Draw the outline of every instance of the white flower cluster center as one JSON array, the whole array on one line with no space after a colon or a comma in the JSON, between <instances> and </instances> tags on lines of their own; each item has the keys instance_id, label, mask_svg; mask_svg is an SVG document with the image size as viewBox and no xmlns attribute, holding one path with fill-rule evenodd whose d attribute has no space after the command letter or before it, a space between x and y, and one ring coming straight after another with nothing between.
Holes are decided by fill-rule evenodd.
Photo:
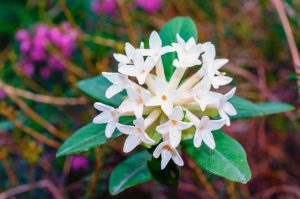
<instances>
[{"instance_id":1,"label":"white flower cluster center","mask_svg":"<svg viewBox=\"0 0 300 199\"><path fill-rule=\"evenodd\" d=\"M127 92L127 97L117 109L99 102L95 103L95 108L103 112L94 118L93 123L100 124L106 123L105 136L111 137L116 128L124 134L128 135L125 141L123 152L129 152L141 144L154 145L158 144L153 154L155 158L161 157L161 169L164 169L171 158L179 167L184 164L182 159L176 149L182 140L182 135L185 130L192 129L193 133L193 142L195 147L200 147L202 140L209 148L214 149L216 144L213 137L212 131L222 128L223 125L230 125L230 121L229 116L236 115L236 110L228 100L235 94L236 87L224 95L215 91L221 86L229 84L233 79L226 76L218 70L229 61L226 59L215 59L216 54L214 45L209 42L197 44L192 36L186 43L177 33L177 43L174 43L170 46L163 46L159 34L155 31L151 33L149 41L149 49L145 49L143 44L137 49L127 42L125 45L125 55L121 54L114 54L115 59L119 62L118 69L118 73L112 73L104 72L103 76L107 78L112 84L106 91L106 97L110 98L124 90ZM161 56L175 51L178 57L173 60L173 66L176 68L170 80L166 80ZM133 115L137 118L133 122L134 126L123 125L119 123L120 116L129 116ZM221 119L212 121L206 113L208 109L213 109L217 111ZM146 130L150 128L156 130L155 134L160 134L161 139L155 141ZM184 78L188 69L196 66L195 73L189 77ZM196 70L200 65L200 69Z\"/></svg>"}]
</instances>

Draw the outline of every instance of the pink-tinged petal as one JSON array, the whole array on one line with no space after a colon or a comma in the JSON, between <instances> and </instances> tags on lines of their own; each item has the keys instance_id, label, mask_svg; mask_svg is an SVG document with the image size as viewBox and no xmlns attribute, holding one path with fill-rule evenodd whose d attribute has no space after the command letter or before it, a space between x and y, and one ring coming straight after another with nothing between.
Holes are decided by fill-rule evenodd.
<instances>
[{"instance_id":1,"label":"pink-tinged petal","mask_svg":"<svg viewBox=\"0 0 300 199\"><path fill-rule=\"evenodd\" d=\"M133 124L137 127L141 128L143 131L145 127L144 126L145 121L144 118L140 117L141 118L137 118L137 119L133 121Z\"/></svg>"},{"instance_id":2,"label":"pink-tinged petal","mask_svg":"<svg viewBox=\"0 0 300 199\"><path fill-rule=\"evenodd\" d=\"M173 104L169 102L164 102L162 105L161 103L161 107L163 111L166 115L170 115L172 113L173 109Z\"/></svg>"},{"instance_id":3,"label":"pink-tinged petal","mask_svg":"<svg viewBox=\"0 0 300 199\"><path fill-rule=\"evenodd\" d=\"M234 96L234 95L236 91L236 87L233 88L226 94L224 96L226 100L226 101Z\"/></svg>"},{"instance_id":4,"label":"pink-tinged petal","mask_svg":"<svg viewBox=\"0 0 300 199\"><path fill-rule=\"evenodd\" d=\"M187 49L189 49L193 46L196 45L196 41L195 41L194 37L191 37L186 43Z\"/></svg>"},{"instance_id":5,"label":"pink-tinged petal","mask_svg":"<svg viewBox=\"0 0 300 199\"><path fill-rule=\"evenodd\" d=\"M219 114L221 118L225 120L225 124L228 126L230 126L230 119L226 113L222 110L219 110Z\"/></svg>"},{"instance_id":6,"label":"pink-tinged petal","mask_svg":"<svg viewBox=\"0 0 300 199\"><path fill-rule=\"evenodd\" d=\"M166 82L162 80L157 77L157 78L154 79L153 86L154 90L156 95L158 95L162 94L165 90L167 86L167 82Z\"/></svg>"},{"instance_id":7,"label":"pink-tinged petal","mask_svg":"<svg viewBox=\"0 0 300 199\"><path fill-rule=\"evenodd\" d=\"M216 146L212 133L209 131L203 131L201 135L204 143L209 147L209 148L214 149Z\"/></svg>"},{"instance_id":8,"label":"pink-tinged petal","mask_svg":"<svg viewBox=\"0 0 300 199\"><path fill-rule=\"evenodd\" d=\"M190 123L184 122L179 121L177 125L177 128L180 130L184 130L189 128L194 124Z\"/></svg>"},{"instance_id":9,"label":"pink-tinged petal","mask_svg":"<svg viewBox=\"0 0 300 199\"><path fill-rule=\"evenodd\" d=\"M162 102L161 98L159 96L155 96L151 98L146 102L146 106L159 106Z\"/></svg>"},{"instance_id":10,"label":"pink-tinged petal","mask_svg":"<svg viewBox=\"0 0 300 199\"><path fill-rule=\"evenodd\" d=\"M117 123L115 122L109 122L111 123L107 123L105 131L105 134L107 138L110 138L115 130L117 126Z\"/></svg>"},{"instance_id":11,"label":"pink-tinged petal","mask_svg":"<svg viewBox=\"0 0 300 199\"><path fill-rule=\"evenodd\" d=\"M181 107L177 106L178 107L175 107L173 111L169 117L171 120L181 121L183 117L184 116L183 111Z\"/></svg>"},{"instance_id":12,"label":"pink-tinged petal","mask_svg":"<svg viewBox=\"0 0 300 199\"><path fill-rule=\"evenodd\" d=\"M169 137L170 145L174 148L176 148L179 144L181 140L181 133L182 135L181 131L180 131L175 128L170 128L169 133Z\"/></svg>"},{"instance_id":13,"label":"pink-tinged petal","mask_svg":"<svg viewBox=\"0 0 300 199\"><path fill-rule=\"evenodd\" d=\"M127 76L119 73L103 72L102 71L102 75L112 83L114 84L118 84L123 83L123 79L127 79Z\"/></svg>"},{"instance_id":14,"label":"pink-tinged petal","mask_svg":"<svg viewBox=\"0 0 300 199\"><path fill-rule=\"evenodd\" d=\"M142 90L141 94L140 95L144 101L145 102L147 102L151 97L151 93L150 92L146 90Z\"/></svg>"},{"instance_id":15,"label":"pink-tinged petal","mask_svg":"<svg viewBox=\"0 0 300 199\"><path fill-rule=\"evenodd\" d=\"M147 77L147 73L140 73L136 75L136 77L138 81L139 84L142 85L145 83Z\"/></svg>"},{"instance_id":16,"label":"pink-tinged petal","mask_svg":"<svg viewBox=\"0 0 300 199\"><path fill-rule=\"evenodd\" d=\"M100 114L95 117L94 116L93 123L97 124L101 124L111 122L113 118L111 117L110 116L108 112L104 112Z\"/></svg>"},{"instance_id":17,"label":"pink-tinged petal","mask_svg":"<svg viewBox=\"0 0 300 199\"><path fill-rule=\"evenodd\" d=\"M227 120L221 119L219 120L210 120L207 124L207 129L211 130L212 131L220 129L225 125L226 121Z\"/></svg>"},{"instance_id":18,"label":"pink-tinged petal","mask_svg":"<svg viewBox=\"0 0 300 199\"><path fill-rule=\"evenodd\" d=\"M136 53L136 50L130 43L126 42L125 45L125 51L127 56L132 59L133 58L135 53Z\"/></svg>"},{"instance_id":19,"label":"pink-tinged petal","mask_svg":"<svg viewBox=\"0 0 300 199\"><path fill-rule=\"evenodd\" d=\"M144 58L142 54L140 52L136 51L133 57L133 62L135 66L135 67L139 68L137 67L142 67L144 64Z\"/></svg>"},{"instance_id":20,"label":"pink-tinged petal","mask_svg":"<svg viewBox=\"0 0 300 199\"><path fill-rule=\"evenodd\" d=\"M147 57L147 59L145 61L144 67L147 72L147 73L151 72L152 68L153 69L155 65L155 60L151 57Z\"/></svg>"},{"instance_id":21,"label":"pink-tinged petal","mask_svg":"<svg viewBox=\"0 0 300 199\"><path fill-rule=\"evenodd\" d=\"M135 115L137 118L141 118L143 114L144 106L143 105L139 105L135 107L134 111Z\"/></svg>"},{"instance_id":22,"label":"pink-tinged petal","mask_svg":"<svg viewBox=\"0 0 300 199\"><path fill-rule=\"evenodd\" d=\"M196 126L198 126L200 122L200 119L192 113L189 111L187 111L186 116L190 121L191 122Z\"/></svg>"},{"instance_id":23,"label":"pink-tinged petal","mask_svg":"<svg viewBox=\"0 0 300 199\"><path fill-rule=\"evenodd\" d=\"M140 138L143 142L147 144L152 145L156 142L155 141L149 137L146 133L142 133L140 136Z\"/></svg>"},{"instance_id":24,"label":"pink-tinged petal","mask_svg":"<svg viewBox=\"0 0 300 199\"><path fill-rule=\"evenodd\" d=\"M223 107L223 109L228 115L233 116L231 115L236 115L237 113L236 109L235 109L231 103L227 102L226 102Z\"/></svg>"},{"instance_id":25,"label":"pink-tinged petal","mask_svg":"<svg viewBox=\"0 0 300 199\"><path fill-rule=\"evenodd\" d=\"M174 52L176 50L171 46L166 46L162 47L162 49L160 55L163 55L170 52Z\"/></svg>"},{"instance_id":26,"label":"pink-tinged petal","mask_svg":"<svg viewBox=\"0 0 300 199\"><path fill-rule=\"evenodd\" d=\"M168 95L168 99L171 103L172 102L178 99L183 93L184 92L174 91L169 91Z\"/></svg>"},{"instance_id":27,"label":"pink-tinged petal","mask_svg":"<svg viewBox=\"0 0 300 199\"><path fill-rule=\"evenodd\" d=\"M208 47L205 52L202 56L204 60L209 62L214 60L214 59L216 55L216 53L214 45L210 43L208 46Z\"/></svg>"},{"instance_id":28,"label":"pink-tinged petal","mask_svg":"<svg viewBox=\"0 0 300 199\"><path fill-rule=\"evenodd\" d=\"M149 45L150 49L158 50L162 47L162 43L161 39L159 35L156 31L153 31L150 36L149 41Z\"/></svg>"},{"instance_id":29,"label":"pink-tinged petal","mask_svg":"<svg viewBox=\"0 0 300 199\"><path fill-rule=\"evenodd\" d=\"M119 108L121 111L122 112L134 111L136 107L136 105L131 99L127 99L125 100L120 104Z\"/></svg>"},{"instance_id":30,"label":"pink-tinged petal","mask_svg":"<svg viewBox=\"0 0 300 199\"><path fill-rule=\"evenodd\" d=\"M141 141L139 137L134 135L129 135L126 139L124 145L123 150L126 154L127 153L131 151L135 148L140 144L141 144Z\"/></svg>"},{"instance_id":31,"label":"pink-tinged petal","mask_svg":"<svg viewBox=\"0 0 300 199\"><path fill-rule=\"evenodd\" d=\"M211 82L214 88L214 89L218 89L220 87L218 86L223 86L229 84L232 80L232 78L227 76L219 75L220 76L216 76L212 78L212 82Z\"/></svg>"},{"instance_id":32,"label":"pink-tinged petal","mask_svg":"<svg viewBox=\"0 0 300 199\"><path fill-rule=\"evenodd\" d=\"M132 88L134 87L129 87L127 90L127 92L129 99L134 100L138 97L139 97L138 93Z\"/></svg>"},{"instance_id":33,"label":"pink-tinged petal","mask_svg":"<svg viewBox=\"0 0 300 199\"><path fill-rule=\"evenodd\" d=\"M121 124L119 124L118 123L117 128L121 133L128 135L133 135L135 133L136 129L134 126L130 126Z\"/></svg>"},{"instance_id":34,"label":"pink-tinged petal","mask_svg":"<svg viewBox=\"0 0 300 199\"><path fill-rule=\"evenodd\" d=\"M122 86L114 84L109 87L107 89L105 93L105 97L109 99L111 98L122 91L123 90L124 90Z\"/></svg>"},{"instance_id":35,"label":"pink-tinged petal","mask_svg":"<svg viewBox=\"0 0 300 199\"><path fill-rule=\"evenodd\" d=\"M168 150L163 149L161 152L161 170L163 170L165 168L172 157L171 154L172 153Z\"/></svg>"},{"instance_id":36,"label":"pink-tinged petal","mask_svg":"<svg viewBox=\"0 0 300 199\"><path fill-rule=\"evenodd\" d=\"M195 147L198 148L201 146L202 142L202 138L200 134L199 130L196 130L194 135L193 142Z\"/></svg>"},{"instance_id":37,"label":"pink-tinged petal","mask_svg":"<svg viewBox=\"0 0 300 199\"><path fill-rule=\"evenodd\" d=\"M99 102L95 102L97 103L94 103L94 107L98 110L101 111L111 111L115 109L112 107Z\"/></svg>"},{"instance_id":38,"label":"pink-tinged petal","mask_svg":"<svg viewBox=\"0 0 300 199\"><path fill-rule=\"evenodd\" d=\"M161 142L155 149L153 153L153 157L156 158L158 158L160 156L163 146L164 148L165 143L163 142Z\"/></svg>"},{"instance_id":39,"label":"pink-tinged petal","mask_svg":"<svg viewBox=\"0 0 300 199\"><path fill-rule=\"evenodd\" d=\"M156 127L156 131L161 134L165 134L169 132L170 126L170 122L169 121L165 123Z\"/></svg>"},{"instance_id":40,"label":"pink-tinged petal","mask_svg":"<svg viewBox=\"0 0 300 199\"><path fill-rule=\"evenodd\" d=\"M185 46L185 42L179 34L176 34L177 41L179 45L184 46Z\"/></svg>"},{"instance_id":41,"label":"pink-tinged petal","mask_svg":"<svg viewBox=\"0 0 300 199\"><path fill-rule=\"evenodd\" d=\"M118 70L120 73L131 76L137 76L139 74L137 70L134 66L130 65L126 65L119 67Z\"/></svg>"},{"instance_id":42,"label":"pink-tinged petal","mask_svg":"<svg viewBox=\"0 0 300 199\"><path fill-rule=\"evenodd\" d=\"M216 70L218 70L224 65L227 63L228 63L229 60L227 59L218 59L214 60L214 66Z\"/></svg>"},{"instance_id":43,"label":"pink-tinged petal","mask_svg":"<svg viewBox=\"0 0 300 199\"><path fill-rule=\"evenodd\" d=\"M180 155L176 149L175 148L172 152L172 158L176 165L177 164L179 166L183 166L184 164L184 163Z\"/></svg>"}]
</instances>

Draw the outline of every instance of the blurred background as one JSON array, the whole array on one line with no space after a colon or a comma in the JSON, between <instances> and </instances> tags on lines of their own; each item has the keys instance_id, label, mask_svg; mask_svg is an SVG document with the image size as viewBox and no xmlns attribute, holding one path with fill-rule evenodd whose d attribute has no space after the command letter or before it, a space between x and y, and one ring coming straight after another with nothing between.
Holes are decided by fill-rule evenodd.
<instances>
[{"instance_id":1,"label":"blurred background","mask_svg":"<svg viewBox=\"0 0 300 199\"><path fill-rule=\"evenodd\" d=\"M114 52L123 52L124 43L128 41L138 47L140 41L147 42L150 32L160 29L165 22L176 16L190 16L196 23L199 34L199 42L211 41L216 45L217 57L227 58L231 61L222 69L235 79L233 84L238 88L237 95L256 102L265 101L280 101L290 103L299 108L299 77L300 61L297 49L300 45L300 0L294 0L167 0L19 0L1 0L0 7L0 198L153 198L157 199L178 198L300 198L300 139L299 110L264 118L235 121L225 131L240 142L246 150L252 173L252 180L245 185L231 182L208 173L189 164L182 167L179 188L163 185L153 181L127 190L114 197L108 194L108 178L114 167L128 156L122 152L121 137L102 147L82 154L55 159L55 153L62 142L80 127L90 122L96 113L92 108L93 100L83 95L75 86L79 80L98 75L103 71L115 71L117 65L112 56Z\"/></svg>"}]
</instances>

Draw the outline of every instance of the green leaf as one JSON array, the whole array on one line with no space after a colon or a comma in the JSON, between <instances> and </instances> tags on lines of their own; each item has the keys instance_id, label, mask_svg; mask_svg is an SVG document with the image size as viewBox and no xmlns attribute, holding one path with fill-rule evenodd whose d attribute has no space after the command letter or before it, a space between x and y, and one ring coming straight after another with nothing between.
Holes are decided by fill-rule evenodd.
<instances>
[{"instance_id":1,"label":"green leaf","mask_svg":"<svg viewBox=\"0 0 300 199\"><path fill-rule=\"evenodd\" d=\"M96 99L100 102L116 107L123 101L123 98L125 94L124 92L120 92L122 93L116 95L110 99L108 99L105 97L105 93L107 88L112 85L104 76L98 76L88 79L82 80L77 83L77 87L85 93L90 96Z\"/></svg>"},{"instance_id":2,"label":"green leaf","mask_svg":"<svg viewBox=\"0 0 300 199\"><path fill-rule=\"evenodd\" d=\"M238 97L234 97L229 100L237 110L237 115L233 116L231 116L231 119L239 119L255 117L259 116L263 116L292 110L295 108L291 105L285 103L275 102L253 103L245 99Z\"/></svg>"},{"instance_id":3,"label":"green leaf","mask_svg":"<svg viewBox=\"0 0 300 199\"><path fill-rule=\"evenodd\" d=\"M213 150L208 147L203 143L200 148L195 148L192 140L187 141L183 142L183 146L186 151L191 158L202 168L216 175L224 177L230 180L238 182L245 183L250 180L251 176L251 172L247 161L246 154L243 148L237 141L230 137L220 130L213 132L214 137L216 144L216 148Z\"/></svg>"},{"instance_id":4,"label":"green leaf","mask_svg":"<svg viewBox=\"0 0 300 199\"><path fill-rule=\"evenodd\" d=\"M109 188L109 192L113 195L115 195L121 192L126 189L134 186L139 184L147 182L153 179L151 174L147 166L147 161L151 158L151 154L144 150L136 153L121 163L115 168L110 177Z\"/></svg>"},{"instance_id":5,"label":"green leaf","mask_svg":"<svg viewBox=\"0 0 300 199\"><path fill-rule=\"evenodd\" d=\"M175 42L177 42L176 35L177 34L179 34L186 42L190 37L194 37L197 42L198 38L198 35L196 26L192 19L188 17L177 17L172 19L163 26L159 33L162 40L163 46L170 45ZM176 56L176 52L171 52L173 53L168 53L162 56L162 57L166 79L169 80L174 71L173 61Z\"/></svg>"},{"instance_id":6,"label":"green leaf","mask_svg":"<svg viewBox=\"0 0 300 199\"><path fill-rule=\"evenodd\" d=\"M161 170L161 158L157 159L156 158L152 158L148 163L148 167L153 177L159 182L163 184L170 185L178 186L178 180L180 175L179 170L176 164L171 160L170 161L166 167L165 169Z\"/></svg>"},{"instance_id":7,"label":"green leaf","mask_svg":"<svg viewBox=\"0 0 300 199\"><path fill-rule=\"evenodd\" d=\"M111 138L107 138L105 135L105 130L106 124L95 124L91 123L81 128L77 131L70 137L66 140L58 150L56 157L78 153L90 150L91 149L101 145L105 143L111 139L118 137L120 134L120 132L116 130ZM125 117L119 122L126 124L130 123L133 119L132 117Z\"/></svg>"}]
</instances>

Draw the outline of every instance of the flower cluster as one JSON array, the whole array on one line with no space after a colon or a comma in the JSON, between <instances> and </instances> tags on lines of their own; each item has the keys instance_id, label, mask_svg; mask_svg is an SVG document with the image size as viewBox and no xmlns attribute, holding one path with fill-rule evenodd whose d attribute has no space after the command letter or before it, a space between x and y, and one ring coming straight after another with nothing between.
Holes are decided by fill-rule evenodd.
<instances>
[{"instance_id":1,"label":"flower cluster","mask_svg":"<svg viewBox=\"0 0 300 199\"><path fill-rule=\"evenodd\" d=\"M93 0L91 3L91 10L95 13L103 13L112 14L116 13L117 9L117 4L116 0ZM161 8L161 0L150 0L152 1L146 0L135 0L132 6L136 6L141 8L147 12L149 13L153 13L157 11Z\"/></svg>"},{"instance_id":2,"label":"flower cluster","mask_svg":"<svg viewBox=\"0 0 300 199\"><path fill-rule=\"evenodd\" d=\"M228 117L236 114L236 110L228 100L235 94L236 87L224 95L216 91L219 87L230 83L233 79L218 70L227 63L228 59L216 59L216 53L214 45L209 42L197 44L192 36L187 42L177 33L177 43L173 43L169 46L163 46L160 36L155 31L151 33L149 41L149 49L145 49L142 43L141 48L136 49L129 43L125 43L125 55L121 54L114 54L115 59L119 62L118 67L118 73L112 73L104 72L103 76L109 80L112 84L106 91L106 97L110 98L124 90L127 92L127 96L117 109L99 102L94 105L97 110L102 111L102 113L95 117L93 122L97 124L106 123L105 135L110 138L116 129L128 136L125 141L123 152L130 152L140 144L144 144L149 146L158 144L152 155L156 158L161 157L161 169L164 169L171 159L181 167L184 163L176 148L177 148L187 132L192 132L193 142L195 147L200 147L202 142L212 149L216 147L212 131L220 129L224 125L230 125L230 118ZM169 81L166 80L161 55L176 52L177 56L173 61L173 66L175 66L175 70ZM127 116L132 114L137 118L133 122L133 126L125 125L119 123L120 116ZM156 132L160 136L160 140L153 138L156 137L149 133L150 126L153 132L153 124ZM189 77L184 78L187 70L192 70L191 67L195 67L195 73ZM211 119L210 117L216 118L218 114L220 119ZM199 70L197 66L202 66ZM212 116L211 112L216 112Z\"/></svg>"},{"instance_id":3,"label":"flower cluster","mask_svg":"<svg viewBox=\"0 0 300 199\"><path fill-rule=\"evenodd\" d=\"M31 76L36 70L34 66L40 65L39 75L45 79L49 78L53 71L64 71L64 65L60 59L55 55L53 53L49 53L47 49L48 45L50 44L57 48L64 57L70 58L76 47L76 41L78 34L76 30L71 27L69 23L63 23L56 27L49 27L43 24L38 24L34 26L28 30L22 29L17 32L15 36L17 41L19 41L20 45L21 58L19 61L19 65L22 69L26 75Z\"/></svg>"}]
</instances>

